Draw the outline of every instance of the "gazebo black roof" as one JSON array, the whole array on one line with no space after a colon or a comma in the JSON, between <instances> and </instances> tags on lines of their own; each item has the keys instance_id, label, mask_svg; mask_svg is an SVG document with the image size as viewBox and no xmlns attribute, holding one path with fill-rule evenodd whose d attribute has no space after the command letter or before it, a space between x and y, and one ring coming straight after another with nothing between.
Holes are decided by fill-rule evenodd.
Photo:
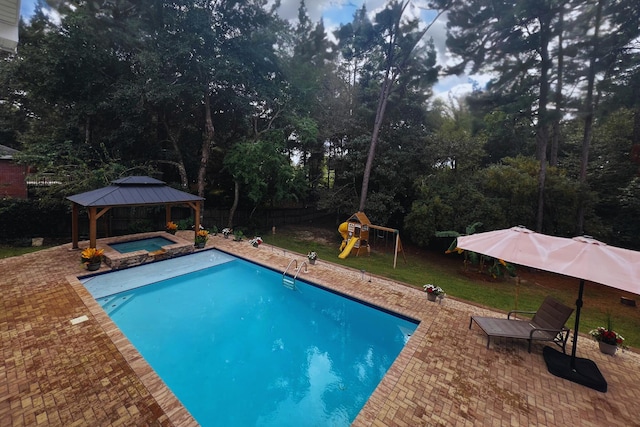
<instances>
[{"instance_id":1,"label":"gazebo black roof","mask_svg":"<svg viewBox=\"0 0 640 427\"><path fill-rule=\"evenodd\" d=\"M203 201L204 198L169 187L165 182L146 176L131 176L113 181L109 186L67 197L67 199L79 205L86 207L106 207L152 205L159 205L174 204Z\"/></svg>"}]
</instances>

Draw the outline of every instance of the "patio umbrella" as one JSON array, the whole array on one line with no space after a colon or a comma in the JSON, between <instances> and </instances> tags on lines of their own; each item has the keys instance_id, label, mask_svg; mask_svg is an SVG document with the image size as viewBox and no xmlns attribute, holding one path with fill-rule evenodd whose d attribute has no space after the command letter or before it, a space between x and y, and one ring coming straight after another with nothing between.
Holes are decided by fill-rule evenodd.
<instances>
[{"instance_id":1,"label":"patio umbrella","mask_svg":"<svg viewBox=\"0 0 640 427\"><path fill-rule=\"evenodd\" d=\"M578 297L576 301L576 312L572 351L571 356L567 356L548 347L544 348L544 355L549 371L556 375L601 391L606 391L607 385L594 362L586 359L576 358L577 339L585 280L591 281L634 293L640 294L640 252L632 251L607 245L589 237L563 238L536 233L523 227L515 227L508 229L475 234L458 238L457 244L459 248L484 254L516 264L535 268L580 279Z\"/></svg>"}]
</instances>

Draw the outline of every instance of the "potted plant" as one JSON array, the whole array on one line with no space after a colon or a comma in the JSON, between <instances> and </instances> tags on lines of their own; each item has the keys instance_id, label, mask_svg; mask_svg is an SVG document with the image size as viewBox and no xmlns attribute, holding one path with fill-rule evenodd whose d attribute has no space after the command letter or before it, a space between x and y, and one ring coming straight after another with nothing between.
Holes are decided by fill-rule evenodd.
<instances>
[{"instance_id":1,"label":"potted plant","mask_svg":"<svg viewBox=\"0 0 640 427\"><path fill-rule=\"evenodd\" d=\"M215 236L218 234L218 230L217 226L214 225L209 232Z\"/></svg>"},{"instance_id":2,"label":"potted plant","mask_svg":"<svg viewBox=\"0 0 640 427\"><path fill-rule=\"evenodd\" d=\"M172 221L168 221L166 225L166 231L171 234L174 235L175 235L178 228L178 225Z\"/></svg>"},{"instance_id":3,"label":"potted plant","mask_svg":"<svg viewBox=\"0 0 640 427\"><path fill-rule=\"evenodd\" d=\"M234 231L234 241L241 242L244 236L244 235L242 231L240 230L236 230L238 231Z\"/></svg>"},{"instance_id":4,"label":"potted plant","mask_svg":"<svg viewBox=\"0 0 640 427\"><path fill-rule=\"evenodd\" d=\"M438 286L431 284L427 284L423 285L423 290L427 293L427 297L429 301L436 301L436 297L441 299L444 297L445 293L443 289Z\"/></svg>"},{"instance_id":5,"label":"potted plant","mask_svg":"<svg viewBox=\"0 0 640 427\"><path fill-rule=\"evenodd\" d=\"M309 261L309 263L313 265L316 262L317 258L318 257L316 252L314 251L312 251L307 254L307 257Z\"/></svg>"},{"instance_id":6,"label":"potted plant","mask_svg":"<svg viewBox=\"0 0 640 427\"><path fill-rule=\"evenodd\" d=\"M206 230L199 230L196 235L195 240L195 246L198 248L204 248L205 244L208 239L209 232Z\"/></svg>"},{"instance_id":7,"label":"potted plant","mask_svg":"<svg viewBox=\"0 0 640 427\"><path fill-rule=\"evenodd\" d=\"M222 234L226 240L233 231L232 229L227 227L222 230Z\"/></svg>"},{"instance_id":8,"label":"potted plant","mask_svg":"<svg viewBox=\"0 0 640 427\"><path fill-rule=\"evenodd\" d=\"M255 237L249 241L250 244L255 247L257 247L264 241L260 238L262 237L257 236L259 237Z\"/></svg>"},{"instance_id":9,"label":"potted plant","mask_svg":"<svg viewBox=\"0 0 640 427\"><path fill-rule=\"evenodd\" d=\"M616 353L618 347L624 348L624 337L623 337L615 331L612 328L610 316L607 317L607 327L599 327L590 331L589 334L598 342L601 353L613 355Z\"/></svg>"},{"instance_id":10,"label":"potted plant","mask_svg":"<svg viewBox=\"0 0 640 427\"><path fill-rule=\"evenodd\" d=\"M83 250L81 254L81 261L85 266L87 270L91 271L95 271L99 269L101 265L104 254L104 249L99 249L90 247Z\"/></svg>"}]
</instances>

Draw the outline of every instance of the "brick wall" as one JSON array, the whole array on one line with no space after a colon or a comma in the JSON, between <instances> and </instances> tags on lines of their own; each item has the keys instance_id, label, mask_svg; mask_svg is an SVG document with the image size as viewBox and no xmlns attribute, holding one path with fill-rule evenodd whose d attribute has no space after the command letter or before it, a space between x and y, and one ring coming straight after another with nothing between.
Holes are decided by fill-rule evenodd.
<instances>
[{"instance_id":1,"label":"brick wall","mask_svg":"<svg viewBox=\"0 0 640 427\"><path fill-rule=\"evenodd\" d=\"M26 166L13 163L13 161L1 159L0 162L0 197L9 197L25 199L27 198L26 174L27 170Z\"/></svg>"}]
</instances>

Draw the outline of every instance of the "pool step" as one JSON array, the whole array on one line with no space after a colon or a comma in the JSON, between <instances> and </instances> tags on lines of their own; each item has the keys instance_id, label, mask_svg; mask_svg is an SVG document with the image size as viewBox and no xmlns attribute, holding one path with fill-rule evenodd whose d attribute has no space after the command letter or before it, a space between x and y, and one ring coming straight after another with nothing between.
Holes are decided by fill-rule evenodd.
<instances>
[{"instance_id":1,"label":"pool step","mask_svg":"<svg viewBox=\"0 0 640 427\"><path fill-rule=\"evenodd\" d=\"M133 294L126 294L128 295L115 296L111 296L98 299L98 302L102 307L107 314L110 315L117 309L123 305L130 300L133 296Z\"/></svg>"},{"instance_id":2,"label":"pool step","mask_svg":"<svg viewBox=\"0 0 640 427\"><path fill-rule=\"evenodd\" d=\"M283 278L283 285L289 289L294 290L295 288L295 279L288 276Z\"/></svg>"}]
</instances>

